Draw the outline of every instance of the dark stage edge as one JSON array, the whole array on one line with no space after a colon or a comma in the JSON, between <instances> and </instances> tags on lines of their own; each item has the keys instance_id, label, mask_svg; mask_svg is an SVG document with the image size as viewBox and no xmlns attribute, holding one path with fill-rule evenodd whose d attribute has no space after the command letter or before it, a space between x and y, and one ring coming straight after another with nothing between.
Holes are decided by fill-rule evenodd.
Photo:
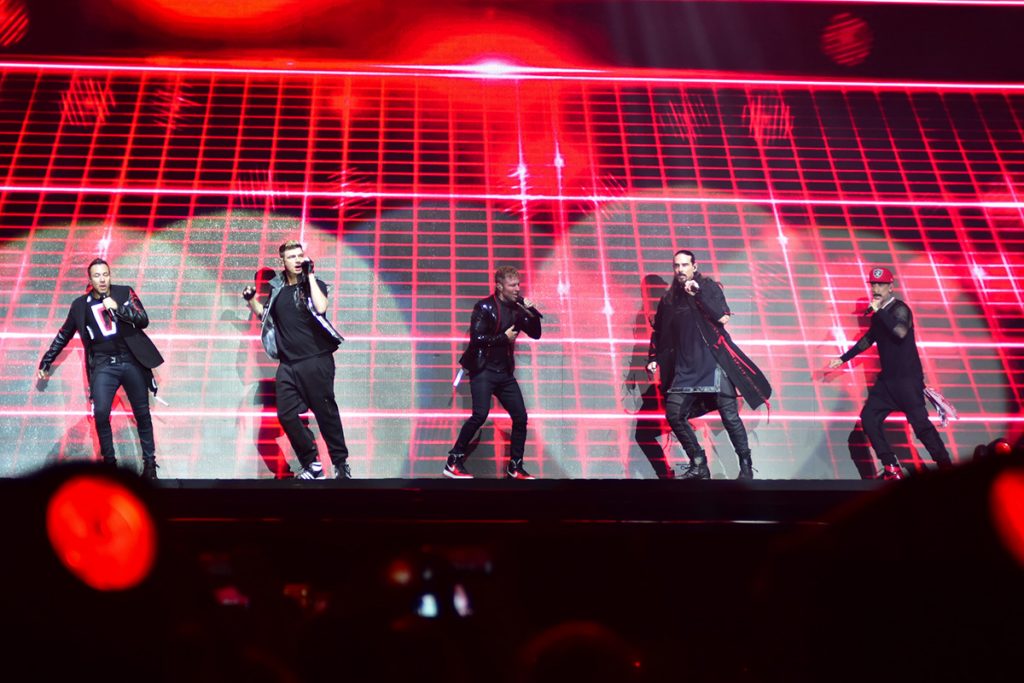
<instances>
[{"instance_id":1,"label":"dark stage edge","mask_svg":"<svg viewBox=\"0 0 1024 683\"><path fill-rule=\"evenodd\" d=\"M806 523L823 521L844 508L869 500L887 484L880 481L760 480L750 482L722 481L604 480L555 480L515 481L493 480L454 481L439 479L370 479L301 481L297 480L170 479L157 481L152 487L152 500L169 522L208 522L291 523L296 521L455 524L544 522L582 524L633 523L685 524L690 523Z\"/></svg>"}]
</instances>

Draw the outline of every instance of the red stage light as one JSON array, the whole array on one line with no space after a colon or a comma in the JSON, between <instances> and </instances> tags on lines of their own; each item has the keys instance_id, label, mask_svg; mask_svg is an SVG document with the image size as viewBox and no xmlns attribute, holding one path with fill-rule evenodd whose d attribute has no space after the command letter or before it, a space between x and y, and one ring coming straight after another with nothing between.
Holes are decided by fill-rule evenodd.
<instances>
[{"instance_id":1,"label":"red stage light","mask_svg":"<svg viewBox=\"0 0 1024 683\"><path fill-rule=\"evenodd\" d=\"M823 52L836 63L845 66L855 66L864 62L871 52L873 36L868 24L865 20L846 12L833 16L823 31L821 44Z\"/></svg>"},{"instance_id":2,"label":"red stage light","mask_svg":"<svg viewBox=\"0 0 1024 683\"><path fill-rule=\"evenodd\" d=\"M0 47L10 47L16 45L26 36L29 25L29 16L23 0L0 0Z\"/></svg>"},{"instance_id":3,"label":"red stage light","mask_svg":"<svg viewBox=\"0 0 1024 683\"><path fill-rule=\"evenodd\" d=\"M1024 470L1007 470L999 475L992 485L990 501L993 522L1004 545L1022 566L1024 563Z\"/></svg>"},{"instance_id":4,"label":"red stage light","mask_svg":"<svg viewBox=\"0 0 1024 683\"><path fill-rule=\"evenodd\" d=\"M51 497L47 511L47 532L55 553L63 565L84 583L97 590L109 591L124 590L137 586L149 575L155 561L157 541L155 524L145 504L124 485L102 477L86 475L67 480Z\"/></svg>"},{"instance_id":5,"label":"red stage light","mask_svg":"<svg viewBox=\"0 0 1024 683\"><path fill-rule=\"evenodd\" d=\"M161 14L173 18L192 20L205 20L216 21L238 19L251 19L278 12L291 6L298 6L303 3L292 0L132 0L131 4L137 6L140 11L153 14Z\"/></svg>"}]
</instances>

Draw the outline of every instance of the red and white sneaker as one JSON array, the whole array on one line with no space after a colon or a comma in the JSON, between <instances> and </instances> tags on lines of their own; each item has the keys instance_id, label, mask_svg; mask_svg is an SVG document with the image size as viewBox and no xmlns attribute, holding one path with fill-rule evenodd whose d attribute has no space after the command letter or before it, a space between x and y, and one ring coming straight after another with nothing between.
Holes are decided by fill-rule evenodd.
<instances>
[{"instance_id":1,"label":"red and white sneaker","mask_svg":"<svg viewBox=\"0 0 1024 683\"><path fill-rule=\"evenodd\" d=\"M902 480L904 477L901 467L898 465L885 465L883 471L881 478L884 480Z\"/></svg>"},{"instance_id":2,"label":"red and white sneaker","mask_svg":"<svg viewBox=\"0 0 1024 683\"><path fill-rule=\"evenodd\" d=\"M528 473L524 468L521 461L517 462L510 459L506 471L506 478L520 480L532 480L536 478Z\"/></svg>"},{"instance_id":3,"label":"red and white sneaker","mask_svg":"<svg viewBox=\"0 0 1024 683\"><path fill-rule=\"evenodd\" d=\"M444 476L455 479L474 479L473 475L464 467L464 456L452 456L450 455L444 468L443 472Z\"/></svg>"}]
</instances>

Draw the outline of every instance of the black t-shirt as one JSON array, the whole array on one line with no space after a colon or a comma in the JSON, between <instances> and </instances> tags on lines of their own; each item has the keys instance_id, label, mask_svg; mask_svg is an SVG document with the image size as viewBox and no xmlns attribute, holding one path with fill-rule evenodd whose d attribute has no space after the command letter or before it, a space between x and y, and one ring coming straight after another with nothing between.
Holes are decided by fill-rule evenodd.
<instances>
[{"instance_id":1,"label":"black t-shirt","mask_svg":"<svg viewBox=\"0 0 1024 683\"><path fill-rule=\"evenodd\" d=\"M338 344L322 329L320 324L309 311L301 285L285 285L274 301L271 312L275 324L279 354L282 360L294 362L316 356L334 352ZM324 294L327 294L326 284L317 278L316 283Z\"/></svg>"},{"instance_id":2,"label":"black t-shirt","mask_svg":"<svg viewBox=\"0 0 1024 683\"><path fill-rule=\"evenodd\" d=\"M90 296L87 301L89 312L86 317L86 330L90 338L91 349L93 354L111 356L120 355L128 352L127 346L124 341L119 327L120 323L112 312L107 311L101 300Z\"/></svg>"},{"instance_id":3,"label":"black t-shirt","mask_svg":"<svg viewBox=\"0 0 1024 683\"><path fill-rule=\"evenodd\" d=\"M510 356L513 351L511 345L502 344L491 347L487 350L485 368L493 371L504 372L509 372L511 368ZM498 306L496 310L499 318L496 328L496 334L501 334L514 324L517 311L513 304L505 301L501 296L495 296Z\"/></svg>"},{"instance_id":4,"label":"black t-shirt","mask_svg":"<svg viewBox=\"0 0 1024 683\"><path fill-rule=\"evenodd\" d=\"M717 391L715 372L717 365L714 357L701 335L696 318L700 313L692 296L680 294L674 303L673 321L676 328L676 366L672 385L668 392L712 392Z\"/></svg>"}]
</instances>

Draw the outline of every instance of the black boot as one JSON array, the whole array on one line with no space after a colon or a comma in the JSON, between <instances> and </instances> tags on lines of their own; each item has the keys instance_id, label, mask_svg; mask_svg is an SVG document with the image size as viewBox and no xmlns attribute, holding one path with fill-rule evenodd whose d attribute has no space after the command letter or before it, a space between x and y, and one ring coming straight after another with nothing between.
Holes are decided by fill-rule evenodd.
<instances>
[{"instance_id":1,"label":"black boot","mask_svg":"<svg viewBox=\"0 0 1024 683\"><path fill-rule=\"evenodd\" d=\"M155 456L143 456L143 469L141 475L141 479L158 480L157 471L157 465L155 460Z\"/></svg>"},{"instance_id":2,"label":"black boot","mask_svg":"<svg viewBox=\"0 0 1024 683\"><path fill-rule=\"evenodd\" d=\"M103 456L101 462L102 466L107 468L114 469L117 467L117 462L115 456Z\"/></svg>"},{"instance_id":3,"label":"black boot","mask_svg":"<svg viewBox=\"0 0 1024 683\"><path fill-rule=\"evenodd\" d=\"M736 480L750 480L754 478L751 456L749 451L745 453L738 453L739 463L739 473Z\"/></svg>"},{"instance_id":4,"label":"black boot","mask_svg":"<svg viewBox=\"0 0 1024 683\"><path fill-rule=\"evenodd\" d=\"M711 477L704 452L703 451L698 455L691 457L689 466L683 471L679 477L681 479L710 479Z\"/></svg>"}]
</instances>

